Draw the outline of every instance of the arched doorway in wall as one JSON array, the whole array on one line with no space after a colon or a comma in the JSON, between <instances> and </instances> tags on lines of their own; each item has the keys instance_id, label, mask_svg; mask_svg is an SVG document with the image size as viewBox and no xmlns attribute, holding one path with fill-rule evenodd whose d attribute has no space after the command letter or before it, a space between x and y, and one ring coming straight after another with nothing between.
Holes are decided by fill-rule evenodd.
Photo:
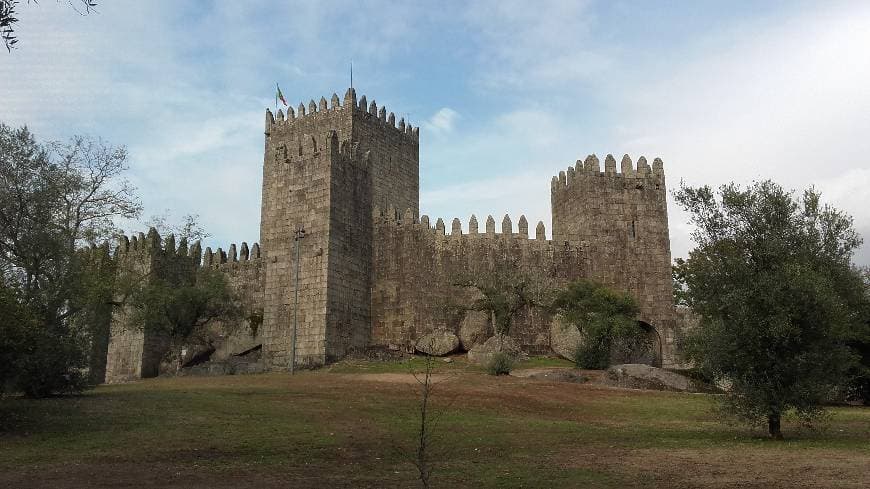
<instances>
[{"instance_id":1,"label":"arched doorway in wall","mask_svg":"<svg viewBox=\"0 0 870 489\"><path fill-rule=\"evenodd\" d=\"M661 338L656 329L651 325L643 321L638 321L638 325L646 334L647 346L644 350L638 352L639 356L637 363L642 363L657 367L661 367L662 359L662 349Z\"/></svg>"},{"instance_id":2,"label":"arched doorway in wall","mask_svg":"<svg viewBox=\"0 0 870 489\"><path fill-rule=\"evenodd\" d=\"M611 364L644 364L656 367L661 367L662 349L660 336L655 328L647 322L641 321L637 321L637 326L640 331L640 336L627 343L614 344L611 353Z\"/></svg>"}]
</instances>

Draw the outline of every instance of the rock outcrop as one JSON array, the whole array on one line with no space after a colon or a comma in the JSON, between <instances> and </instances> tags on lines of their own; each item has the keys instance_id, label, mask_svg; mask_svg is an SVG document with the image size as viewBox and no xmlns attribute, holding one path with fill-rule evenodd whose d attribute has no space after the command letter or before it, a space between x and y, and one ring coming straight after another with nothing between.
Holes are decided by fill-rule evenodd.
<instances>
[{"instance_id":1,"label":"rock outcrop","mask_svg":"<svg viewBox=\"0 0 870 489\"><path fill-rule=\"evenodd\" d=\"M518 344L509 336L496 335L487 339L484 343L473 348L468 353L468 360L473 363L481 365L487 365L496 353L505 353L518 360L526 357L525 353L521 350Z\"/></svg>"},{"instance_id":2,"label":"rock outcrop","mask_svg":"<svg viewBox=\"0 0 870 489\"><path fill-rule=\"evenodd\" d=\"M712 390L710 387L695 381L685 376L675 372L642 364L622 364L609 367L603 380L605 384L620 387L640 389L685 392L708 392Z\"/></svg>"},{"instance_id":3,"label":"rock outcrop","mask_svg":"<svg viewBox=\"0 0 870 489\"><path fill-rule=\"evenodd\" d=\"M566 322L562 316L557 314L553 318L550 325L550 346L553 351L560 356L568 360L574 361L577 348L582 343L584 338L582 334L575 325Z\"/></svg>"},{"instance_id":4,"label":"rock outcrop","mask_svg":"<svg viewBox=\"0 0 870 489\"><path fill-rule=\"evenodd\" d=\"M460 323L459 336L462 348L469 351L475 347L484 343L491 335L490 313L486 311L468 310Z\"/></svg>"},{"instance_id":5,"label":"rock outcrop","mask_svg":"<svg viewBox=\"0 0 870 489\"><path fill-rule=\"evenodd\" d=\"M421 337L416 344L416 350L422 353L435 356L441 356L446 355L455 351L459 348L460 340L455 334L447 330L437 330Z\"/></svg>"}]
</instances>

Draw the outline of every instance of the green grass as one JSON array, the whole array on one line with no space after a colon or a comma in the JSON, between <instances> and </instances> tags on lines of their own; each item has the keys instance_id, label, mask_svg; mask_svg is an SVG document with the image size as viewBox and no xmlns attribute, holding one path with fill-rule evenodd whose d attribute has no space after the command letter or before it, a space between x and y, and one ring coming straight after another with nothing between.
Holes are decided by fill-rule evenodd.
<instances>
[{"instance_id":1,"label":"green grass","mask_svg":"<svg viewBox=\"0 0 870 489\"><path fill-rule=\"evenodd\" d=\"M413 487L414 470L402 453L412 453L418 419L417 384L389 378L391 382L373 381L372 373L407 373L408 363L342 362L328 371L201 378L157 379L124 385L102 386L79 397L38 400L7 399L0 402L0 416L16 429L0 434L0 484L10 487L82 485L110 487L116 485L147 486L159 474L177 474L178 481L155 480L152 487L230 487L234 484L268 487ZM861 481L861 462L870 462L870 410L863 408L835 408L825 431L807 431L786 423L786 443L767 441L760 430L722 425L711 414L710 396L610 389L587 384L564 384L484 375L461 361L439 365L440 371L454 373L445 384L437 384L432 400L437 414L434 487L650 487L691 486L699 470L685 471L686 463L711 468L709 477L744 477L747 482L759 478L753 471L775 463L781 473L826 474L823 470L810 471L813 463L840 470L834 483ZM562 365L552 359L523 362L534 367ZM787 482L766 481L767 487L789 487ZM717 469L723 462L731 469Z\"/></svg>"}]
</instances>

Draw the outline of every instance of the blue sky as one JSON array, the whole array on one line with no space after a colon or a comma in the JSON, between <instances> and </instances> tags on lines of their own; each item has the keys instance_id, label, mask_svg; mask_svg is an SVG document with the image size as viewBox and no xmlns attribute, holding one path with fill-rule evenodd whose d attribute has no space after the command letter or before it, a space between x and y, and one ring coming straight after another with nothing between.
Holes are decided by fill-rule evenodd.
<instances>
[{"instance_id":1,"label":"blue sky","mask_svg":"<svg viewBox=\"0 0 870 489\"><path fill-rule=\"evenodd\" d=\"M146 208L143 218L169 210L176 220L188 212L199 214L214 247L258 239L264 108L272 106L276 81L291 104L345 92L351 59L356 90L421 127L421 210L435 218L495 215L497 223L505 213L549 224L549 178L588 153L662 157L670 189L683 180L692 185L772 179L797 190L814 184L828 201L852 214L859 232L870 239L870 5L866 2L476 2L399 2L135 1L101 1L97 14L82 18L59 1L20 6L19 50L0 56L0 119L9 124L28 124L41 139L63 139L81 132L129 146L132 179ZM669 208L673 256L684 256L691 245L685 215L672 204ZM870 247L864 246L855 261L870 265Z\"/></svg>"}]
</instances>

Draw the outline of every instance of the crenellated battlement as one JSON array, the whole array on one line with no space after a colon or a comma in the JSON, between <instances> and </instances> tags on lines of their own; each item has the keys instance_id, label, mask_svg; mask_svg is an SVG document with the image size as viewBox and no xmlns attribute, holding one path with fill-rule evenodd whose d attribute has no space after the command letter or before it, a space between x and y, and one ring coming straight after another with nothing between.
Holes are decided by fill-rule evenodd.
<instances>
[{"instance_id":1,"label":"crenellated battlement","mask_svg":"<svg viewBox=\"0 0 870 489\"><path fill-rule=\"evenodd\" d=\"M624 185L629 185L629 180L642 180L633 182L634 185L644 185L643 180L648 180L654 183L664 183L664 174L663 163L660 158L655 158L651 167L644 156L639 157L635 166L627 153L622 158L618 167L615 159L611 153L605 156L603 172L599 159L595 154L590 154L583 160L577 160L575 165L568 167L566 171L561 171L551 179L551 186L554 192L571 186L578 180L585 180L591 177L607 176L624 179Z\"/></svg>"},{"instance_id":2,"label":"crenellated battlement","mask_svg":"<svg viewBox=\"0 0 870 489\"><path fill-rule=\"evenodd\" d=\"M396 115L392 112L388 113L386 107L379 107L374 99L369 104L365 95L358 100L354 89L350 87L345 94L343 102L334 92L328 102L324 96L317 103L312 99L308 102L307 109L305 103L300 102L295 111L292 106L288 106L285 113L283 109L278 109L274 115L270 109L266 109L266 119L265 132L267 136L276 133L289 132L303 125L307 128L313 122L352 116L357 116L363 119L380 124L384 128L400 134L414 142L419 141L419 127L414 127L401 118L396 122Z\"/></svg>"},{"instance_id":3,"label":"crenellated battlement","mask_svg":"<svg viewBox=\"0 0 870 489\"><path fill-rule=\"evenodd\" d=\"M550 243L546 238L546 229L543 221L539 221L534 230L534 236L529 235L528 221L522 214L517 222L517 229L514 233L513 222L509 215L505 215L502 220L501 231L496 233L495 218L490 214L485 221L485 229L481 232L476 215L472 214L468 222L467 232L463 234L462 221L458 218L452 218L450 231L448 234L444 219L438 218L433 227L429 216L423 215L417 218L413 211L409 208L400 214L392 207L385 210L376 207L372 214L375 224L388 223L398 227L411 227L428 231L437 236L443 236L448 239L470 238L495 239L520 239L539 242Z\"/></svg>"},{"instance_id":4,"label":"crenellated battlement","mask_svg":"<svg viewBox=\"0 0 870 489\"><path fill-rule=\"evenodd\" d=\"M129 237L125 235L118 235L114 257L119 258L130 255L141 256L145 255L169 257L199 257L201 253L201 246L198 240L189 246L187 239L182 237L176 245L176 237L170 233L164 240L153 226L146 234L140 232Z\"/></svg>"},{"instance_id":5,"label":"crenellated battlement","mask_svg":"<svg viewBox=\"0 0 870 489\"><path fill-rule=\"evenodd\" d=\"M238 250L235 243L231 244L226 252L220 247L213 251L209 246L203 251L202 267L226 268L236 266L242 266L254 262L258 262L262 260L261 250L259 244L255 243L249 248L247 242L242 242Z\"/></svg>"},{"instance_id":6,"label":"crenellated battlement","mask_svg":"<svg viewBox=\"0 0 870 489\"><path fill-rule=\"evenodd\" d=\"M261 260L261 253L259 244L255 243L251 246L244 242L237 248L235 243L231 244L226 252L220 247L213 251L210 247L202 248L199 240L189 245L186 238L180 239L177 244L174 234L170 234L163 240L155 228L151 228L147 235L141 232L130 237L123 235L118 236L114 255L114 259L143 259L148 257L175 258L188 258L199 266L206 267L220 267L227 265L257 261ZM91 253L98 253L104 249L108 250L109 244L105 243L99 247L91 247Z\"/></svg>"},{"instance_id":7,"label":"crenellated battlement","mask_svg":"<svg viewBox=\"0 0 870 489\"><path fill-rule=\"evenodd\" d=\"M86 259L91 260L105 258L111 259L113 257L111 245L108 241L104 241L99 244L91 242L88 246L77 250L77 252L83 255Z\"/></svg>"}]
</instances>

